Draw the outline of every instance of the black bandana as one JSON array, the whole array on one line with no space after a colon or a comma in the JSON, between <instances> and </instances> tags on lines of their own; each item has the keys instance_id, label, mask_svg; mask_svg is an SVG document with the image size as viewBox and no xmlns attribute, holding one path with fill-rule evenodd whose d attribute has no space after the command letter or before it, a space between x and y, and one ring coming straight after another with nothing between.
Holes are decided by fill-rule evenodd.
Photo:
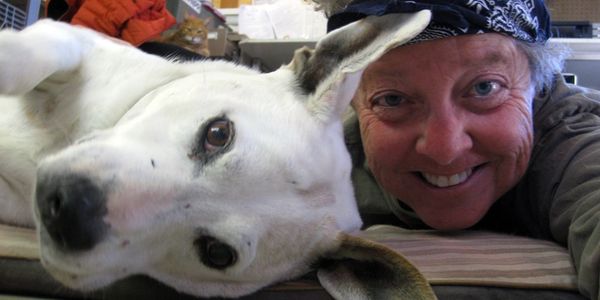
<instances>
[{"instance_id":1,"label":"black bandana","mask_svg":"<svg viewBox=\"0 0 600 300\"><path fill-rule=\"evenodd\" d=\"M542 0L417 0L413 1L393 0L356 0L341 11L331 16L328 21L328 32L370 15L383 15L391 13L410 13L427 9L432 11L432 20L427 29L408 43L413 43L445 37L467 34L474 34L491 32L502 33L523 41L535 43L544 43L550 36L550 16Z\"/></svg>"}]
</instances>

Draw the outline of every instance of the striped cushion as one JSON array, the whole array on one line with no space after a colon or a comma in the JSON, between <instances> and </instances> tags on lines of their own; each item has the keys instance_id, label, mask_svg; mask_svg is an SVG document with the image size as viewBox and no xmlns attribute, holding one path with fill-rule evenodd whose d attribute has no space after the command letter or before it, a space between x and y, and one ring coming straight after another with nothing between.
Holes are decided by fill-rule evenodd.
<instances>
[{"instance_id":1,"label":"striped cushion","mask_svg":"<svg viewBox=\"0 0 600 300\"><path fill-rule=\"evenodd\" d=\"M469 285L523 288L541 288L546 289L577 290L575 271L567 249L553 242L503 234L479 231L442 232L430 230L408 230L386 225L377 225L366 230L359 235L386 245L401 253L415 265L433 285Z\"/></svg>"},{"instance_id":2,"label":"striped cushion","mask_svg":"<svg viewBox=\"0 0 600 300\"><path fill-rule=\"evenodd\" d=\"M575 271L568 253L566 249L552 242L522 237L479 231L444 232L421 230L408 230L386 225L377 225L357 234L388 246L402 254L420 270L432 285L453 285L484 286L539 289L553 289L577 291ZM0 225L0 257L28 259L38 259L38 247L34 230ZM278 287L307 289L306 283L300 281L281 284Z\"/></svg>"},{"instance_id":3,"label":"striped cushion","mask_svg":"<svg viewBox=\"0 0 600 300\"><path fill-rule=\"evenodd\" d=\"M32 260L39 259L39 251L35 230L27 228L15 227L0 224L0 257L30 259Z\"/></svg>"}]
</instances>

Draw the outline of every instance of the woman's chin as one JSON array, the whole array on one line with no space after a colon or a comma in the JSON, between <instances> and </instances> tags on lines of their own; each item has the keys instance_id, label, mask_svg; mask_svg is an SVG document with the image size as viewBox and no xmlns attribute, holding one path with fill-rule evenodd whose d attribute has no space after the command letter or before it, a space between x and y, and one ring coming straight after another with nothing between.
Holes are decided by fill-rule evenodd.
<instances>
[{"instance_id":1,"label":"woman's chin","mask_svg":"<svg viewBox=\"0 0 600 300\"><path fill-rule=\"evenodd\" d=\"M470 228L479 222L483 217L488 210L481 208L479 211L459 209L455 211L449 209L444 211L440 210L434 211L421 211L417 208L416 212L425 224L434 229L447 231L454 230L460 230Z\"/></svg>"},{"instance_id":2,"label":"woman's chin","mask_svg":"<svg viewBox=\"0 0 600 300\"><path fill-rule=\"evenodd\" d=\"M439 230L446 231L461 230L466 229L471 227L477 223L477 221L471 222L466 222L463 220L458 221L458 222L454 220L450 221L444 220L435 220L433 221L423 220L428 226L434 229Z\"/></svg>"}]
</instances>

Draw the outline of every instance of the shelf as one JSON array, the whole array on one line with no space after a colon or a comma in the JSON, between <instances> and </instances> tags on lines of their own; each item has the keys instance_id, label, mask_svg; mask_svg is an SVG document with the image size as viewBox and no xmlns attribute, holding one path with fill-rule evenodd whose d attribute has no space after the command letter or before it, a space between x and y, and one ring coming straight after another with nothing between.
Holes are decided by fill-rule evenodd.
<instances>
[{"instance_id":1,"label":"shelf","mask_svg":"<svg viewBox=\"0 0 600 300\"><path fill-rule=\"evenodd\" d=\"M315 40L292 39L288 40L268 40L246 39L239 42L239 46L243 57L251 59L258 59L266 71L272 71L278 69L280 66L288 64L292 59L294 51L304 46L314 48L317 41Z\"/></svg>"}]
</instances>

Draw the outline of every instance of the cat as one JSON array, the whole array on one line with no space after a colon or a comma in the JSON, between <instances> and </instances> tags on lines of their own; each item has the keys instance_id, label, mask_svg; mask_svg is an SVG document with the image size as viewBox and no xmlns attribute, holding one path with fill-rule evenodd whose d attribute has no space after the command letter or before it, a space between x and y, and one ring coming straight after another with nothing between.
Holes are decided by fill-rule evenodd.
<instances>
[{"instance_id":1,"label":"cat","mask_svg":"<svg viewBox=\"0 0 600 300\"><path fill-rule=\"evenodd\" d=\"M161 42L166 43L173 44L199 54L205 57L209 57L210 53L208 45L208 25L210 20L206 21L200 18L194 16L186 15L183 21L177 25L177 28L171 33L160 39Z\"/></svg>"}]
</instances>

